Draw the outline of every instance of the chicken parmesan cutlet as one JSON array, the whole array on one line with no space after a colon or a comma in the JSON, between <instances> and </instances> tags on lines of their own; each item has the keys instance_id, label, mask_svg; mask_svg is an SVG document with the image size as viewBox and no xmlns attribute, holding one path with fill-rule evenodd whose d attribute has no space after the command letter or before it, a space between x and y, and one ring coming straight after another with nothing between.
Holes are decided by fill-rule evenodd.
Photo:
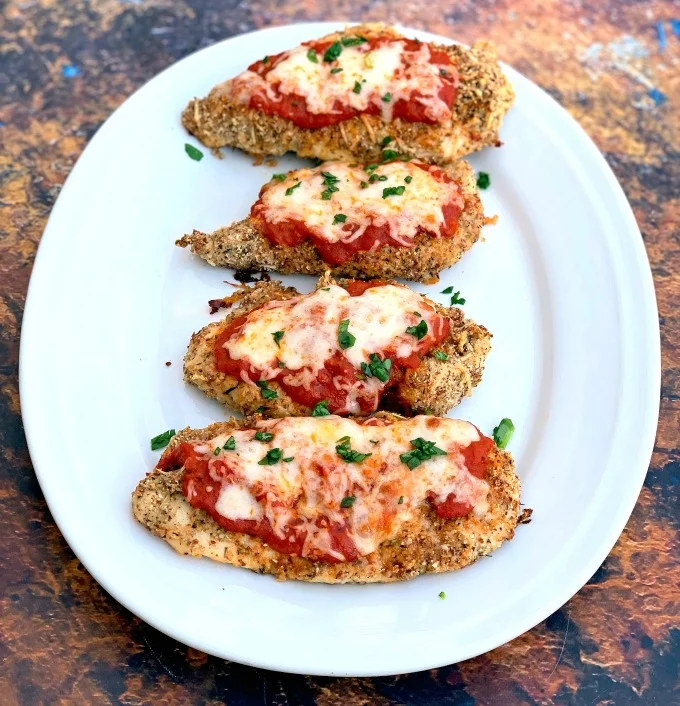
<instances>
[{"instance_id":1,"label":"chicken parmesan cutlet","mask_svg":"<svg viewBox=\"0 0 680 706\"><path fill-rule=\"evenodd\" d=\"M282 273L321 274L329 269L337 276L365 278L401 278L429 283L437 280L441 270L454 264L478 240L484 221L483 207L475 184L474 172L468 163L461 162L442 168L416 161L402 161L387 154L391 161L360 166L334 162L275 175L262 189L247 218L207 234L196 231L176 241L178 246L186 247L213 266L224 266L244 270L275 270Z\"/></svg>"},{"instance_id":2,"label":"chicken parmesan cutlet","mask_svg":"<svg viewBox=\"0 0 680 706\"><path fill-rule=\"evenodd\" d=\"M304 43L295 48L257 60L242 73L214 87L206 98L191 100L182 115L183 126L209 148L236 147L255 155L281 155L289 151L308 158L371 161L379 159L384 140L390 138L403 155L442 165L488 145L499 145L498 132L502 119L514 100L514 91L499 66L493 44L479 41L469 48L458 45L443 45L407 38L385 24L362 24Z\"/></svg>"},{"instance_id":3,"label":"chicken parmesan cutlet","mask_svg":"<svg viewBox=\"0 0 680 706\"><path fill-rule=\"evenodd\" d=\"M202 430L186 429L173 437L153 472L140 482L131 498L135 519L182 554L203 557L287 579L331 583L397 581L423 574L457 570L492 552L514 535L519 513L520 485L511 456L469 422L429 416L408 418L382 413L363 422L334 416L320 418L248 419L214 424Z\"/></svg>"},{"instance_id":4,"label":"chicken parmesan cutlet","mask_svg":"<svg viewBox=\"0 0 680 706\"><path fill-rule=\"evenodd\" d=\"M465 318L460 309L443 307L402 285L384 281L334 280L326 274L311 294L301 294L276 282L262 282L217 302L239 305L222 320L210 324L192 336L184 361L184 379L226 406L246 414L260 413L267 417L345 415L366 416L381 408L410 415L421 413L444 414L463 399L480 382L491 336L485 328Z\"/></svg>"}]
</instances>

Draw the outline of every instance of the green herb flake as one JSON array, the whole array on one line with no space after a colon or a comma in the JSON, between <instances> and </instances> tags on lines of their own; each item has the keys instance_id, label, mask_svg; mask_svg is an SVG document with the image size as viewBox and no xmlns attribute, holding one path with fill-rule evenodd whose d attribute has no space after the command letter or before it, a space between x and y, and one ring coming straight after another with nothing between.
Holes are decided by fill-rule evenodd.
<instances>
[{"instance_id":1,"label":"green herb flake","mask_svg":"<svg viewBox=\"0 0 680 706\"><path fill-rule=\"evenodd\" d=\"M456 291L451 298L451 305L459 305L457 304L463 305L466 303L466 299L459 296L460 295L460 291Z\"/></svg>"},{"instance_id":2,"label":"green herb flake","mask_svg":"<svg viewBox=\"0 0 680 706\"><path fill-rule=\"evenodd\" d=\"M512 437L515 430L512 420L508 418L503 418L499 424L493 430L493 438L498 448L505 449Z\"/></svg>"},{"instance_id":3,"label":"green herb flake","mask_svg":"<svg viewBox=\"0 0 680 706\"><path fill-rule=\"evenodd\" d=\"M400 460L406 464L410 470L414 469L424 461L431 459L435 456L446 455L447 452L437 447L433 441L428 441L420 437L410 441L411 445L413 449L400 455Z\"/></svg>"},{"instance_id":4,"label":"green herb flake","mask_svg":"<svg viewBox=\"0 0 680 706\"><path fill-rule=\"evenodd\" d=\"M322 290L323 291L330 291L330 287L325 287L321 288Z\"/></svg>"},{"instance_id":5,"label":"green herb flake","mask_svg":"<svg viewBox=\"0 0 680 706\"><path fill-rule=\"evenodd\" d=\"M440 293L445 294L450 294L453 292L453 288L454 287L450 286L446 288Z\"/></svg>"},{"instance_id":6,"label":"green herb flake","mask_svg":"<svg viewBox=\"0 0 680 706\"><path fill-rule=\"evenodd\" d=\"M190 144L185 143L185 152L192 160L199 161L202 159L204 155L203 152L198 149Z\"/></svg>"},{"instance_id":7,"label":"green herb flake","mask_svg":"<svg viewBox=\"0 0 680 706\"><path fill-rule=\"evenodd\" d=\"M369 177L369 181L370 183L374 183L378 181L380 178L380 176L379 175L374 173Z\"/></svg>"},{"instance_id":8,"label":"green herb flake","mask_svg":"<svg viewBox=\"0 0 680 706\"><path fill-rule=\"evenodd\" d=\"M283 173L272 174L272 178L279 181L283 181L287 178L287 174Z\"/></svg>"},{"instance_id":9,"label":"green herb flake","mask_svg":"<svg viewBox=\"0 0 680 706\"><path fill-rule=\"evenodd\" d=\"M283 462L288 463L292 462L294 459L294 457L292 456L290 457L282 458Z\"/></svg>"},{"instance_id":10,"label":"green herb flake","mask_svg":"<svg viewBox=\"0 0 680 706\"><path fill-rule=\"evenodd\" d=\"M323 56L324 62L332 62L338 59L342 51L342 45L340 42L336 41L326 50Z\"/></svg>"},{"instance_id":11,"label":"green herb flake","mask_svg":"<svg viewBox=\"0 0 680 706\"><path fill-rule=\"evenodd\" d=\"M368 183L365 181L361 181L360 184L360 188L364 189L368 187Z\"/></svg>"},{"instance_id":12,"label":"green herb flake","mask_svg":"<svg viewBox=\"0 0 680 706\"><path fill-rule=\"evenodd\" d=\"M362 362L360 367L362 372L368 377L375 377L382 382L387 382L389 378L392 365L391 359L387 358L381 360L377 354L374 353L369 356L370 363Z\"/></svg>"},{"instance_id":13,"label":"green herb flake","mask_svg":"<svg viewBox=\"0 0 680 706\"><path fill-rule=\"evenodd\" d=\"M281 360L278 360L278 367L281 368L285 368L286 366L285 362Z\"/></svg>"},{"instance_id":14,"label":"green herb flake","mask_svg":"<svg viewBox=\"0 0 680 706\"><path fill-rule=\"evenodd\" d=\"M385 149L382 153L382 161L384 162L396 159L399 157L399 153L393 150L389 149Z\"/></svg>"},{"instance_id":15,"label":"green herb flake","mask_svg":"<svg viewBox=\"0 0 680 706\"><path fill-rule=\"evenodd\" d=\"M262 61L266 64L270 61L270 57L269 56L265 56Z\"/></svg>"},{"instance_id":16,"label":"green herb flake","mask_svg":"<svg viewBox=\"0 0 680 706\"><path fill-rule=\"evenodd\" d=\"M274 448L269 450L263 458L259 462L258 460L258 465L274 465L279 462L282 458L282 452L280 448Z\"/></svg>"},{"instance_id":17,"label":"green herb flake","mask_svg":"<svg viewBox=\"0 0 680 706\"><path fill-rule=\"evenodd\" d=\"M313 417L317 417L326 416L330 414L328 408L329 400L321 400L315 404L312 410L311 415Z\"/></svg>"},{"instance_id":18,"label":"green herb flake","mask_svg":"<svg viewBox=\"0 0 680 706\"><path fill-rule=\"evenodd\" d=\"M259 388L260 388L262 397L265 399L274 399L278 397L278 393L274 390L269 387L267 381L261 380L256 383Z\"/></svg>"},{"instance_id":19,"label":"green herb flake","mask_svg":"<svg viewBox=\"0 0 680 706\"><path fill-rule=\"evenodd\" d=\"M440 350L436 350L432 353L436 359L440 361L447 361L449 357L448 354Z\"/></svg>"},{"instance_id":20,"label":"green herb flake","mask_svg":"<svg viewBox=\"0 0 680 706\"><path fill-rule=\"evenodd\" d=\"M406 184L410 184L412 180L412 176L409 175L404 178L404 180Z\"/></svg>"},{"instance_id":21,"label":"green herb flake","mask_svg":"<svg viewBox=\"0 0 680 706\"><path fill-rule=\"evenodd\" d=\"M444 591L441 591L438 595L439 598L443 600L446 599L446 595Z\"/></svg>"},{"instance_id":22,"label":"green herb flake","mask_svg":"<svg viewBox=\"0 0 680 706\"><path fill-rule=\"evenodd\" d=\"M287 196L291 196L296 188L300 187L302 182L298 181L295 185L286 189L285 194Z\"/></svg>"},{"instance_id":23,"label":"green herb flake","mask_svg":"<svg viewBox=\"0 0 680 706\"><path fill-rule=\"evenodd\" d=\"M336 68L332 68L330 71L331 74L335 74L339 73L343 71L343 69L338 67L334 67Z\"/></svg>"},{"instance_id":24,"label":"green herb flake","mask_svg":"<svg viewBox=\"0 0 680 706\"><path fill-rule=\"evenodd\" d=\"M420 312L416 311L415 311L411 313L415 316L419 318L422 318L422 314Z\"/></svg>"},{"instance_id":25,"label":"green herb flake","mask_svg":"<svg viewBox=\"0 0 680 706\"><path fill-rule=\"evenodd\" d=\"M334 217L333 221L333 225L340 223L345 223L347 218L348 217L344 214L336 214Z\"/></svg>"},{"instance_id":26,"label":"green herb flake","mask_svg":"<svg viewBox=\"0 0 680 706\"><path fill-rule=\"evenodd\" d=\"M348 331L349 323L349 319L343 319L338 326L338 343L340 348L344 350L353 346L356 340L355 336Z\"/></svg>"},{"instance_id":27,"label":"green herb flake","mask_svg":"<svg viewBox=\"0 0 680 706\"><path fill-rule=\"evenodd\" d=\"M366 38L356 35L358 36L342 37L341 40L343 46L348 47L355 46L366 42L367 40Z\"/></svg>"},{"instance_id":28,"label":"green herb flake","mask_svg":"<svg viewBox=\"0 0 680 706\"><path fill-rule=\"evenodd\" d=\"M382 101L385 102L390 102L392 97L391 98L391 93L388 92L382 96Z\"/></svg>"},{"instance_id":29,"label":"green herb flake","mask_svg":"<svg viewBox=\"0 0 680 706\"><path fill-rule=\"evenodd\" d=\"M175 435L176 431L174 429L170 429L154 437L150 441L150 447L152 451L158 450L166 447L168 444L171 438Z\"/></svg>"},{"instance_id":30,"label":"green herb flake","mask_svg":"<svg viewBox=\"0 0 680 706\"><path fill-rule=\"evenodd\" d=\"M220 447L216 447L213 452L215 456L219 455L221 450Z\"/></svg>"},{"instance_id":31,"label":"green herb flake","mask_svg":"<svg viewBox=\"0 0 680 706\"><path fill-rule=\"evenodd\" d=\"M381 145L384 147L388 145L389 143L393 141L393 138L390 136L385 136L381 142Z\"/></svg>"},{"instance_id":32,"label":"green herb flake","mask_svg":"<svg viewBox=\"0 0 680 706\"><path fill-rule=\"evenodd\" d=\"M344 437L336 442L336 453L344 460L348 463L359 463L372 455L371 453L361 453L355 450L351 449L351 441L349 437Z\"/></svg>"},{"instance_id":33,"label":"green herb flake","mask_svg":"<svg viewBox=\"0 0 680 706\"><path fill-rule=\"evenodd\" d=\"M398 504L400 505L403 504L404 498L404 496L400 496L398 500Z\"/></svg>"},{"instance_id":34,"label":"green herb flake","mask_svg":"<svg viewBox=\"0 0 680 706\"><path fill-rule=\"evenodd\" d=\"M397 187L387 187L383 189L383 193L382 198L385 199L390 196L399 196L403 194L405 190L405 186L402 185Z\"/></svg>"},{"instance_id":35,"label":"green herb flake","mask_svg":"<svg viewBox=\"0 0 680 706\"><path fill-rule=\"evenodd\" d=\"M311 62L316 64L320 63L318 61L318 57L316 51L313 49L309 49L307 53L307 59Z\"/></svg>"},{"instance_id":36,"label":"green herb flake","mask_svg":"<svg viewBox=\"0 0 680 706\"><path fill-rule=\"evenodd\" d=\"M284 336L285 332L281 330L277 331L271 333L272 336L278 348L279 346L280 348L280 342Z\"/></svg>"},{"instance_id":37,"label":"green herb flake","mask_svg":"<svg viewBox=\"0 0 680 706\"><path fill-rule=\"evenodd\" d=\"M428 327L427 323L423 319L415 326L410 326L406 328L406 333L412 335L417 339L420 340L426 335L428 331Z\"/></svg>"},{"instance_id":38,"label":"green herb flake","mask_svg":"<svg viewBox=\"0 0 680 706\"><path fill-rule=\"evenodd\" d=\"M441 67L439 71L440 75L445 77L449 75L449 73L446 69L442 68Z\"/></svg>"},{"instance_id":39,"label":"green herb flake","mask_svg":"<svg viewBox=\"0 0 680 706\"><path fill-rule=\"evenodd\" d=\"M267 432L257 431L254 435L254 440L265 443L271 441L274 437L273 433Z\"/></svg>"},{"instance_id":40,"label":"green herb flake","mask_svg":"<svg viewBox=\"0 0 680 706\"><path fill-rule=\"evenodd\" d=\"M353 89L352 89L355 94L359 94L361 91L362 86L360 82L359 81L355 81L355 83Z\"/></svg>"},{"instance_id":41,"label":"green herb flake","mask_svg":"<svg viewBox=\"0 0 680 706\"><path fill-rule=\"evenodd\" d=\"M356 500L356 496L346 496L341 500L340 507L343 508L351 508L354 504Z\"/></svg>"},{"instance_id":42,"label":"green herb flake","mask_svg":"<svg viewBox=\"0 0 680 706\"><path fill-rule=\"evenodd\" d=\"M487 189L490 185L490 178L488 173L484 172L479 172L478 174L476 183L478 188L483 189Z\"/></svg>"},{"instance_id":43,"label":"green herb flake","mask_svg":"<svg viewBox=\"0 0 680 706\"><path fill-rule=\"evenodd\" d=\"M229 438L225 443L222 448L226 451L233 451L236 447L235 438L232 434Z\"/></svg>"}]
</instances>

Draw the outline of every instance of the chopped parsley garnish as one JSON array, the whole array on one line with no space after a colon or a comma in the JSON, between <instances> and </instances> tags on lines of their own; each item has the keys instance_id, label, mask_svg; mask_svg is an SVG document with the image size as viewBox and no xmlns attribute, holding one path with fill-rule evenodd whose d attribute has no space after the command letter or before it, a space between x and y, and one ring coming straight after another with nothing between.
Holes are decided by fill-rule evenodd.
<instances>
[{"instance_id":1,"label":"chopped parsley garnish","mask_svg":"<svg viewBox=\"0 0 680 706\"><path fill-rule=\"evenodd\" d=\"M398 152L390 149L385 149L382 153L382 161L385 162L390 160L397 159L399 156Z\"/></svg>"},{"instance_id":2,"label":"chopped parsley garnish","mask_svg":"<svg viewBox=\"0 0 680 706\"><path fill-rule=\"evenodd\" d=\"M330 291L330 287L325 287L321 288L322 290L323 291Z\"/></svg>"},{"instance_id":3,"label":"chopped parsley garnish","mask_svg":"<svg viewBox=\"0 0 680 706\"><path fill-rule=\"evenodd\" d=\"M258 460L258 465L273 465L279 462L282 458L282 452L280 448L274 448L269 450L263 458L259 462Z\"/></svg>"},{"instance_id":4,"label":"chopped parsley garnish","mask_svg":"<svg viewBox=\"0 0 680 706\"><path fill-rule=\"evenodd\" d=\"M348 217L344 214L337 214L334 216L333 223L334 225L340 223L345 223L347 218Z\"/></svg>"},{"instance_id":5,"label":"chopped parsley garnish","mask_svg":"<svg viewBox=\"0 0 680 706\"><path fill-rule=\"evenodd\" d=\"M338 187L336 185L339 180L336 176L328 172L320 172L323 179L323 184L326 188L321 195L322 200L330 200L332 193L339 191Z\"/></svg>"},{"instance_id":6,"label":"chopped parsley garnish","mask_svg":"<svg viewBox=\"0 0 680 706\"><path fill-rule=\"evenodd\" d=\"M503 418L497 427L493 428L493 438L498 448L505 449L510 440L511 439L515 429L514 425L511 419L507 418Z\"/></svg>"},{"instance_id":7,"label":"chopped parsley garnish","mask_svg":"<svg viewBox=\"0 0 680 706\"><path fill-rule=\"evenodd\" d=\"M435 456L446 455L447 452L437 447L433 441L428 441L420 437L410 441L413 449L400 455L400 459L412 470L419 466L422 462L430 459Z\"/></svg>"},{"instance_id":8,"label":"chopped parsley garnish","mask_svg":"<svg viewBox=\"0 0 680 706\"><path fill-rule=\"evenodd\" d=\"M283 462L288 463L292 462L294 459L294 457L292 456L290 457L282 458Z\"/></svg>"},{"instance_id":9,"label":"chopped parsley garnish","mask_svg":"<svg viewBox=\"0 0 680 706\"><path fill-rule=\"evenodd\" d=\"M269 62L270 58L269 56L265 56L262 61L266 64L267 63Z\"/></svg>"},{"instance_id":10,"label":"chopped parsley garnish","mask_svg":"<svg viewBox=\"0 0 680 706\"><path fill-rule=\"evenodd\" d=\"M326 416L330 414L328 408L329 400L321 400L315 404L312 410L311 415L313 417L317 417Z\"/></svg>"},{"instance_id":11,"label":"chopped parsley garnish","mask_svg":"<svg viewBox=\"0 0 680 706\"><path fill-rule=\"evenodd\" d=\"M387 382L392 365L391 359L387 358L381 360L377 354L374 353L369 356L370 363L361 362L361 371L368 377L375 377L382 382Z\"/></svg>"},{"instance_id":12,"label":"chopped parsley garnish","mask_svg":"<svg viewBox=\"0 0 680 706\"><path fill-rule=\"evenodd\" d=\"M338 67L334 68L333 67L330 71L331 74L336 74L343 71L343 69Z\"/></svg>"},{"instance_id":13,"label":"chopped parsley garnish","mask_svg":"<svg viewBox=\"0 0 680 706\"><path fill-rule=\"evenodd\" d=\"M202 151L191 145L185 142L185 152L192 160L199 161L203 158L204 155Z\"/></svg>"},{"instance_id":14,"label":"chopped parsley garnish","mask_svg":"<svg viewBox=\"0 0 680 706\"><path fill-rule=\"evenodd\" d=\"M405 183L410 184L412 180L412 176L409 175L404 178Z\"/></svg>"},{"instance_id":15,"label":"chopped parsley garnish","mask_svg":"<svg viewBox=\"0 0 680 706\"><path fill-rule=\"evenodd\" d=\"M310 62L318 64L318 57L315 50L310 48L307 53L307 58Z\"/></svg>"},{"instance_id":16,"label":"chopped parsley garnish","mask_svg":"<svg viewBox=\"0 0 680 706\"><path fill-rule=\"evenodd\" d=\"M219 455L221 450L220 447L216 447L214 450L214 454L215 456Z\"/></svg>"},{"instance_id":17,"label":"chopped parsley garnish","mask_svg":"<svg viewBox=\"0 0 680 706\"><path fill-rule=\"evenodd\" d=\"M460 295L460 291L456 291L451 298L451 305L455 305L459 304L462 305L466 303L466 299L459 296Z\"/></svg>"},{"instance_id":18,"label":"chopped parsley garnish","mask_svg":"<svg viewBox=\"0 0 680 706\"><path fill-rule=\"evenodd\" d=\"M413 312L413 316L414 315L419 318L422 318L422 314L420 312L416 311Z\"/></svg>"},{"instance_id":19,"label":"chopped parsley garnish","mask_svg":"<svg viewBox=\"0 0 680 706\"><path fill-rule=\"evenodd\" d=\"M340 42L336 41L326 50L323 56L323 60L326 62L332 62L338 59L342 51L342 45Z\"/></svg>"},{"instance_id":20,"label":"chopped parsley garnish","mask_svg":"<svg viewBox=\"0 0 680 706\"><path fill-rule=\"evenodd\" d=\"M272 178L277 180L279 181L283 181L287 178L287 174L283 173L272 174Z\"/></svg>"},{"instance_id":21,"label":"chopped parsley garnish","mask_svg":"<svg viewBox=\"0 0 680 706\"><path fill-rule=\"evenodd\" d=\"M366 38L357 35L357 36L346 37L342 37L341 41L344 47L349 47L354 46L367 42Z\"/></svg>"},{"instance_id":22,"label":"chopped parsley garnish","mask_svg":"<svg viewBox=\"0 0 680 706\"><path fill-rule=\"evenodd\" d=\"M273 433L267 432L257 431L253 438L257 441L263 442L267 442L271 441L274 437Z\"/></svg>"},{"instance_id":23,"label":"chopped parsley garnish","mask_svg":"<svg viewBox=\"0 0 680 706\"><path fill-rule=\"evenodd\" d=\"M278 360L278 367L281 368L285 368L286 366L285 362L281 360Z\"/></svg>"},{"instance_id":24,"label":"chopped parsley garnish","mask_svg":"<svg viewBox=\"0 0 680 706\"><path fill-rule=\"evenodd\" d=\"M358 463L373 455L370 453L364 454L351 449L351 442L350 437L346 436L336 442L336 452L342 459L349 463Z\"/></svg>"},{"instance_id":25,"label":"chopped parsley garnish","mask_svg":"<svg viewBox=\"0 0 680 706\"><path fill-rule=\"evenodd\" d=\"M293 191L297 188L301 186L301 182L299 180L296 184L291 187L287 188L284 195L288 196L292 195Z\"/></svg>"},{"instance_id":26,"label":"chopped parsley garnish","mask_svg":"<svg viewBox=\"0 0 680 706\"><path fill-rule=\"evenodd\" d=\"M488 173L484 172L479 172L476 183L478 188L483 189L487 189L490 185L490 178Z\"/></svg>"},{"instance_id":27,"label":"chopped parsley garnish","mask_svg":"<svg viewBox=\"0 0 680 706\"><path fill-rule=\"evenodd\" d=\"M364 167L364 171L369 172L371 172L377 169L380 166L377 164L369 164Z\"/></svg>"},{"instance_id":28,"label":"chopped parsley garnish","mask_svg":"<svg viewBox=\"0 0 680 706\"><path fill-rule=\"evenodd\" d=\"M402 185L397 187L387 187L383 189L383 194L382 198L385 199L390 196L394 195L398 196L403 194L405 190L405 186Z\"/></svg>"},{"instance_id":29,"label":"chopped parsley garnish","mask_svg":"<svg viewBox=\"0 0 680 706\"><path fill-rule=\"evenodd\" d=\"M347 496L342 499L340 506L342 508L351 508L355 502L357 497L353 496Z\"/></svg>"},{"instance_id":30,"label":"chopped parsley garnish","mask_svg":"<svg viewBox=\"0 0 680 706\"><path fill-rule=\"evenodd\" d=\"M410 326L406 328L406 333L412 335L420 340L426 335L428 331L428 327L427 323L423 319L415 326Z\"/></svg>"},{"instance_id":31,"label":"chopped parsley garnish","mask_svg":"<svg viewBox=\"0 0 680 706\"><path fill-rule=\"evenodd\" d=\"M449 357L448 354L440 350L436 350L432 353L436 359L440 361L447 361Z\"/></svg>"},{"instance_id":32,"label":"chopped parsley garnish","mask_svg":"<svg viewBox=\"0 0 680 706\"><path fill-rule=\"evenodd\" d=\"M368 183L365 181L361 181L360 184L360 188L364 189L368 187Z\"/></svg>"},{"instance_id":33,"label":"chopped parsley garnish","mask_svg":"<svg viewBox=\"0 0 680 706\"><path fill-rule=\"evenodd\" d=\"M357 339L348 331L349 319L343 319L338 326L338 344L342 350L352 347Z\"/></svg>"},{"instance_id":34,"label":"chopped parsley garnish","mask_svg":"<svg viewBox=\"0 0 680 706\"><path fill-rule=\"evenodd\" d=\"M446 598L446 595L444 591L441 591L438 595L439 598L443 600Z\"/></svg>"},{"instance_id":35,"label":"chopped parsley garnish","mask_svg":"<svg viewBox=\"0 0 680 706\"><path fill-rule=\"evenodd\" d=\"M265 399L274 399L278 397L277 392L269 387L267 381L261 380L256 383L259 388L260 388L262 397Z\"/></svg>"},{"instance_id":36,"label":"chopped parsley garnish","mask_svg":"<svg viewBox=\"0 0 680 706\"><path fill-rule=\"evenodd\" d=\"M445 294L450 294L453 292L453 288L454 287L450 286L446 288L440 293Z\"/></svg>"},{"instance_id":37,"label":"chopped parsley garnish","mask_svg":"<svg viewBox=\"0 0 680 706\"><path fill-rule=\"evenodd\" d=\"M391 93L388 92L382 96L382 101L385 102L390 102L391 100Z\"/></svg>"},{"instance_id":38,"label":"chopped parsley garnish","mask_svg":"<svg viewBox=\"0 0 680 706\"><path fill-rule=\"evenodd\" d=\"M355 94L359 94L361 91L362 86L360 82L359 81L355 81L355 83L353 89L352 89Z\"/></svg>"},{"instance_id":39,"label":"chopped parsley garnish","mask_svg":"<svg viewBox=\"0 0 680 706\"><path fill-rule=\"evenodd\" d=\"M176 433L174 429L170 429L154 437L150 440L150 444L151 450L158 450L167 446L170 440Z\"/></svg>"},{"instance_id":40,"label":"chopped parsley garnish","mask_svg":"<svg viewBox=\"0 0 680 706\"><path fill-rule=\"evenodd\" d=\"M390 136L385 136L381 142L381 145L384 147L388 145L394 139Z\"/></svg>"},{"instance_id":41,"label":"chopped parsley garnish","mask_svg":"<svg viewBox=\"0 0 680 706\"><path fill-rule=\"evenodd\" d=\"M229 438L225 443L222 448L226 451L229 450L235 450L236 447L235 438L232 434Z\"/></svg>"},{"instance_id":42,"label":"chopped parsley garnish","mask_svg":"<svg viewBox=\"0 0 680 706\"><path fill-rule=\"evenodd\" d=\"M404 496L400 496L398 500L398 504L403 504L404 498Z\"/></svg>"},{"instance_id":43,"label":"chopped parsley garnish","mask_svg":"<svg viewBox=\"0 0 680 706\"><path fill-rule=\"evenodd\" d=\"M280 348L280 342L284 336L285 332L281 330L277 331L276 331L271 334L278 348L279 346Z\"/></svg>"}]
</instances>

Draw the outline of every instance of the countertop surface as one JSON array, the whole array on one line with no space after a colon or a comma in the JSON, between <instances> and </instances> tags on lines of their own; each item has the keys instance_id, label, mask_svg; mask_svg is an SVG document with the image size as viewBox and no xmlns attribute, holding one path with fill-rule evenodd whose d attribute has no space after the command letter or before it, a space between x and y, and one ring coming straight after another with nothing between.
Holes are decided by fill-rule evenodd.
<instances>
[{"instance_id":1,"label":"countertop surface","mask_svg":"<svg viewBox=\"0 0 680 706\"><path fill-rule=\"evenodd\" d=\"M678 495L680 416L680 247L679 236L680 196L680 4L669 2L494 1L429 3L340 0L336 3L253 0L59 2L58 0L3 2L0 32L0 449L1 456L0 571L0 701L4 704L87 703L368 704L678 704L680 557ZM46 220L65 179L90 138L115 108L150 77L191 52L235 34L279 24L328 19L386 21L430 30L466 42L485 37L497 43L499 56L544 88L579 121L598 145L623 186L641 228L653 272L659 308L663 354L661 416L651 467L635 510L615 548L585 588L546 621L510 643L476 659L429 672L375 679L317 678L280 674L225 662L179 644L143 623L106 594L76 559L53 522L31 466L21 422L18 388L18 356L22 311L33 260Z\"/></svg>"}]
</instances>

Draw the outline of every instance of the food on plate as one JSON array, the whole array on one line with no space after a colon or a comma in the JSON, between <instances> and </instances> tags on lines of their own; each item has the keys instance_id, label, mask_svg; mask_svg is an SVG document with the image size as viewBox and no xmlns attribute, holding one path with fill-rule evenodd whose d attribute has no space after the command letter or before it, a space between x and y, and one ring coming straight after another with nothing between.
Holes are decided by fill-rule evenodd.
<instances>
[{"instance_id":1,"label":"food on plate","mask_svg":"<svg viewBox=\"0 0 680 706\"><path fill-rule=\"evenodd\" d=\"M338 414L368 415L380 408L410 414L424 413L444 414L463 399L480 382L491 336L485 328L465 318L460 309L443 307L400 284L380 281L333 280L328 274L320 280L314 293L302 294L275 281L258 283L225 299L225 303L239 305L221 321L213 322L192 336L184 361L184 379L221 403L246 414L260 413L272 417Z\"/></svg>"},{"instance_id":2,"label":"food on plate","mask_svg":"<svg viewBox=\"0 0 680 706\"><path fill-rule=\"evenodd\" d=\"M334 162L275 175L262 189L247 218L208 234L197 231L178 240L177 245L186 247L212 265L232 267L241 270L276 270L282 273L321 274L330 268L335 275L365 278L401 278L426 282L436 281L441 270L452 265L478 240L484 221L483 207L476 188L474 173L470 165L462 161L442 168L420 162L398 160L387 154L391 161L360 166Z\"/></svg>"},{"instance_id":3,"label":"food on plate","mask_svg":"<svg viewBox=\"0 0 680 706\"><path fill-rule=\"evenodd\" d=\"M390 137L401 154L431 162L444 164L488 145L497 145L500 123L514 100L514 91L500 68L493 44L478 41L470 48L457 45L440 45L407 38L385 24L365 24L347 28L275 55L262 57L240 74L214 87L206 98L192 100L181 115L184 127L208 147L234 146L254 155L280 155L290 151L309 158L371 161L379 159L383 141Z\"/></svg>"},{"instance_id":4,"label":"food on plate","mask_svg":"<svg viewBox=\"0 0 680 706\"><path fill-rule=\"evenodd\" d=\"M518 521L520 486L511 456L469 422L429 416L408 419L381 412L374 417L361 421L334 416L263 420L257 417L214 424L202 430L185 429L173 438L154 471L139 483L131 498L135 518L180 553L204 557L288 579L333 583L394 581L461 568L490 553L512 537Z\"/></svg>"}]
</instances>

